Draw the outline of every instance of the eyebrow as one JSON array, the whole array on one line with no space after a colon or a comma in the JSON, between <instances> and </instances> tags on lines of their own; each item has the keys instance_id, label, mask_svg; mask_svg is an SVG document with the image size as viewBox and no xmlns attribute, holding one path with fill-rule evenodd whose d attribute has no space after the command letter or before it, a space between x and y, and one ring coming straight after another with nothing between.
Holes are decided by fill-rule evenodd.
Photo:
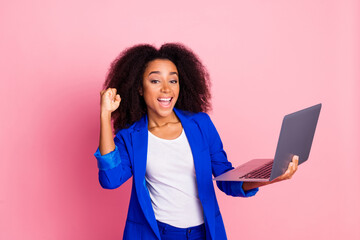
<instances>
[{"instance_id":1,"label":"eyebrow","mask_svg":"<svg viewBox=\"0 0 360 240\"><path fill-rule=\"evenodd\" d=\"M150 72L148 76L150 76L152 74L159 74L162 72L158 71L154 71ZM176 72L170 72L169 75L175 75L173 74L178 75L178 73Z\"/></svg>"}]
</instances>

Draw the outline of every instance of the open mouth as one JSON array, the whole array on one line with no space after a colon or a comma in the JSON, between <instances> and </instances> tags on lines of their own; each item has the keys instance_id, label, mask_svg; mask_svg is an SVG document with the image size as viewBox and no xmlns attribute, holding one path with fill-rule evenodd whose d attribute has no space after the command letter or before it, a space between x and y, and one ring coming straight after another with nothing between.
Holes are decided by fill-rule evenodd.
<instances>
[{"instance_id":1,"label":"open mouth","mask_svg":"<svg viewBox=\"0 0 360 240\"><path fill-rule=\"evenodd\" d=\"M165 107L169 107L171 102L173 98L174 97L171 97L167 98L159 98L157 99L159 102L161 106Z\"/></svg>"}]
</instances>

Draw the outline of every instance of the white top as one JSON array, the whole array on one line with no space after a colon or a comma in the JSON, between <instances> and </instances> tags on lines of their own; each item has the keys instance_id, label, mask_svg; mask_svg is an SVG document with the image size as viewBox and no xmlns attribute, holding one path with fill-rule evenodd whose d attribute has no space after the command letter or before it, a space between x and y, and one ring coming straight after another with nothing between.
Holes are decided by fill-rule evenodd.
<instances>
[{"instance_id":1,"label":"white top","mask_svg":"<svg viewBox=\"0 0 360 240\"><path fill-rule=\"evenodd\" d=\"M160 221L179 228L185 228L199 225L204 223L203 210L198 195L195 171L193 158L188 140L183 129L181 134L178 138L171 140L162 139L154 135L149 131L148 138L148 147L146 171L145 177L156 219Z\"/></svg>"}]
</instances>

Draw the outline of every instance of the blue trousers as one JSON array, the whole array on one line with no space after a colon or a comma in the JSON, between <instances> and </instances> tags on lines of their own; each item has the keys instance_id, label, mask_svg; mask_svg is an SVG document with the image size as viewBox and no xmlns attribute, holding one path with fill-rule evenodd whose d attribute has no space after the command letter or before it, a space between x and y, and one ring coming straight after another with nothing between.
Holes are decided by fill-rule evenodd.
<instances>
[{"instance_id":1,"label":"blue trousers","mask_svg":"<svg viewBox=\"0 0 360 240\"><path fill-rule=\"evenodd\" d=\"M186 228L178 228L159 221L157 221L160 233L161 239L162 240L205 240L206 238L206 233L205 224L200 224L202 225Z\"/></svg>"}]
</instances>

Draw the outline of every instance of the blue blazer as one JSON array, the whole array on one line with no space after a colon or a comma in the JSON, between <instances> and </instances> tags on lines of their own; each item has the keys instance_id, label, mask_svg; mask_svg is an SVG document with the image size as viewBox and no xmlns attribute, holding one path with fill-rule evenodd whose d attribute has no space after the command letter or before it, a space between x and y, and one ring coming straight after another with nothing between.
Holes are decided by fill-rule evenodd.
<instances>
[{"instance_id":1,"label":"blue blazer","mask_svg":"<svg viewBox=\"0 0 360 240\"><path fill-rule=\"evenodd\" d=\"M123 239L145 240L160 239L160 235L145 180L146 163L147 159L148 133L148 119L146 114L141 119L128 128L118 131L114 139L115 145L115 150L104 155L101 155L98 147L94 155L97 160L99 171L99 181L102 187L108 189L114 189L120 186L132 176L133 178L131 195L126 223L124 231ZM198 195L202 205L206 230L206 239L221 240L226 239L225 229L217 201L212 178L232 169L232 165L228 160L218 133L208 114L202 112L198 113L192 113L174 108L174 111L180 120L188 140L193 155L198 191ZM234 196L247 197L255 195L259 188L257 188L244 192L242 188L243 182L223 181L217 181L217 187L228 195Z\"/></svg>"}]
</instances>

